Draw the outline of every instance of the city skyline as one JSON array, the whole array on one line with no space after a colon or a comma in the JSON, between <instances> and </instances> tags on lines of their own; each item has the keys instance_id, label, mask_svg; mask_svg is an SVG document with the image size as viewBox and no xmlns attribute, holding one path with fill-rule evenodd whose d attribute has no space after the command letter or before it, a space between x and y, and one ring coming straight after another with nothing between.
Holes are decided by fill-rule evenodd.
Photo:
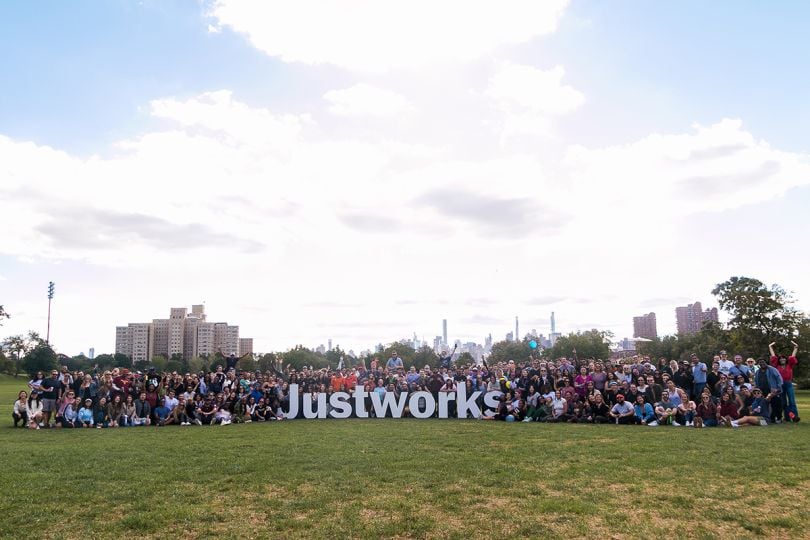
<instances>
[{"instance_id":1,"label":"city skyline","mask_svg":"<svg viewBox=\"0 0 810 540\"><path fill-rule=\"evenodd\" d=\"M348 351L414 334L432 343L447 318L449 339L467 342L531 328L550 336L549 311L558 314L557 334L594 328L629 338L635 315L656 312L659 336L676 332L673 309L699 300L713 306L712 287L734 276L749 276L794 292L801 310L810 309L810 251L799 249L810 229L805 216L810 203L810 109L802 89L810 87L807 32L810 4L798 1L738 6L730 1L679 4L520 0L503 4L479 1L363 3L341 10L332 2L268 3L226 0L53 3L45 13L35 2L0 3L0 47L7 52L0 75L0 197L5 217L0 238L0 302L12 316L1 326L4 336L47 329L47 283L56 282L49 340L59 352L113 351L113 328L127 321L152 321L157 308L205 303L218 320L237 321L256 351L283 350L298 344L317 345L329 338Z\"/></svg>"}]
</instances>

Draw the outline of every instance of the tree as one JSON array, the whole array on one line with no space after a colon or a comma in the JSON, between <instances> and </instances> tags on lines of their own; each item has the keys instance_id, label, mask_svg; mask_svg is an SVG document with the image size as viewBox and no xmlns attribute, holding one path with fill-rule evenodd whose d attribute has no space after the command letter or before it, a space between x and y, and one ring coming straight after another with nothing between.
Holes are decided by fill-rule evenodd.
<instances>
[{"instance_id":1,"label":"tree","mask_svg":"<svg viewBox=\"0 0 810 540\"><path fill-rule=\"evenodd\" d=\"M547 356L553 359L565 357L570 359L575 358L582 360L587 359L607 359L610 354L609 344L613 334L610 332L593 329L583 332L571 333L566 336L562 336L557 339L553 347L547 351Z\"/></svg>"},{"instance_id":2,"label":"tree","mask_svg":"<svg viewBox=\"0 0 810 540\"><path fill-rule=\"evenodd\" d=\"M733 277L719 284L711 292L717 297L720 308L730 314L729 325L731 347L735 352L756 357L767 353L769 342L786 342L792 339L805 318L804 314L795 309L793 296L778 285L774 284L768 287L758 279L743 277Z\"/></svg>"},{"instance_id":3,"label":"tree","mask_svg":"<svg viewBox=\"0 0 810 540\"><path fill-rule=\"evenodd\" d=\"M387 346L380 352L374 355L378 358L381 366L385 367L388 359L392 356L393 351L397 350L398 357L402 359L403 365L408 370L412 365L416 365L415 361L416 357L416 352L410 344L406 342L394 342ZM425 366L423 362L422 367Z\"/></svg>"},{"instance_id":4,"label":"tree","mask_svg":"<svg viewBox=\"0 0 810 540\"><path fill-rule=\"evenodd\" d=\"M337 367L339 363L344 357L346 353L337 346L336 347L327 351L324 356L325 360L329 366L333 368L333 369ZM344 359L344 363L347 363Z\"/></svg>"},{"instance_id":5,"label":"tree","mask_svg":"<svg viewBox=\"0 0 810 540\"><path fill-rule=\"evenodd\" d=\"M282 354L282 362L285 368L288 364L297 370L301 370L305 366L312 366L317 369L326 367L326 361L323 356L301 345L299 345Z\"/></svg>"},{"instance_id":6,"label":"tree","mask_svg":"<svg viewBox=\"0 0 810 540\"><path fill-rule=\"evenodd\" d=\"M418 368L424 367L426 365L433 367L438 367L438 356L431 347L427 345L423 345L413 353L413 364Z\"/></svg>"},{"instance_id":7,"label":"tree","mask_svg":"<svg viewBox=\"0 0 810 540\"><path fill-rule=\"evenodd\" d=\"M0 326L4 325L3 324L4 319L6 319L10 318L10 314L8 314L5 310L3 305L0 305Z\"/></svg>"},{"instance_id":8,"label":"tree","mask_svg":"<svg viewBox=\"0 0 810 540\"><path fill-rule=\"evenodd\" d=\"M526 361L532 354L533 350L529 345L529 340L525 339L522 341L501 341L493 344L490 355L487 359L488 363L507 362L511 360L518 362Z\"/></svg>"},{"instance_id":9,"label":"tree","mask_svg":"<svg viewBox=\"0 0 810 540\"><path fill-rule=\"evenodd\" d=\"M36 345L23 359L22 366L25 371L29 373L36 373L37 371L50 372L50 370L57 368L58 364L56 354L49 344L43 342Z\"/></svg>"},{"instance_id":10,"label":"tree","mask_svg":"<svg viewBox=\"0 0 810 540\"><path fill-rule=\"evenodd\" d=\"M3 348L9 350L13 366L14 376L17 377L23 367L23 358L36 347L44 342L37 332L29 331L27 335L20 334L8 337L3 343Z\"/></svg>"},{"instance_id":11,"label":"tree","mask_svg":"<svg viewBox=\"0 0 810 540\"><path fill-rule=\"evenodd\" d=\"M465 351L460 354L459 355L455 362L458 366L475 365L475 360L471 353Z\"/></svg>"}]
</instances>

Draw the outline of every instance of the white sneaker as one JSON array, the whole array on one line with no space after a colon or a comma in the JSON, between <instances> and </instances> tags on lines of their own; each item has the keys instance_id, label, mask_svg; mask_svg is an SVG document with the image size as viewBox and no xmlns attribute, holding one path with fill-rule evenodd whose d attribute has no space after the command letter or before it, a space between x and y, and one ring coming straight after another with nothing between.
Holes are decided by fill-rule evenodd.
<instances>
[{"instance_id":1,"label":"white sneaker","mask_svg":"<svg viewBox=\"0 0 810 540\"><path fill-rule=\"evenodd\" d=\"M673 420L671 425L676 427L680 427L682 425L677 422Z\"/></svg>"},{"instance_id":2,"label":"white sneaker","mask_svg":"<svg viewBox=\"0 0 810 540\"><path fill-rule=\"evenodd\" d=\"M647 426L652 427L657 427L659 425L657 421L653 421L649 423L648 422Z\"/></svg>"},{"instance_id":3,"label":"white sneaker","mask_svg":"<svg viewBox=\"0 0 810 540\"><path fill-rule=\"evenodd\" d=\"M202 423L200 419L195 419L195 423L199 426L202 426Z\"/></svg>"},{"instance_id":4,"label":"white sneaker","mask_svg":"<svg viewBox=\"0 0 810 540\"><path fill-rule=\"evenodd\" d=\"M692 427L693 425L693 423L689 421L686 421L685 426L688 427Z\"/></svg>"},{"instance_id":5,"label":"white sneaker","mask_svg":"<svg viewBox=\"0 0 810 540\"><path fill-rule=\"evenodd\" d=\"M736 420L732 420L731 422L731 426L735 428L739 428L740 427L738 422Z\"/></svg>"},{"instance_id":6,"label":"white sneaker","mask_svg":"<svg viewBox=\"0 0 810 540\"><path fill-rule=\"evenodd\" d=\"M531 418L527 418L522 421L524 422L531 422Z\"/></svg>"},{"instance_id":7,"label":"white sneaker","mask_svg":"<svg viewBox=\"0 0 810 540\"><path fill-rule=\"evenodd\" d=\"M227 425L231 424L231 420L223 420L221 425Z\"/></svg>"},{"instance_id":8,"label":"white sneaker","mask_svg":"<svg viewBox=\"0 0 810 540\"><path fill-rule=\"evenodd\" d=\"M181 422L181 426L187 426L191 425L190 422Z\"/></svg>"}]
</instances>

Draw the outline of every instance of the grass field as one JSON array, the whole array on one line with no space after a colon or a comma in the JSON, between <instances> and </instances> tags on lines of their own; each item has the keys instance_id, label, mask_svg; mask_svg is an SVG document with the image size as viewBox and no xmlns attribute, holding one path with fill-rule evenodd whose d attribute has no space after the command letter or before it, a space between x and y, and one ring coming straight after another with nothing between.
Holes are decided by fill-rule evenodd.
<instances>
[{"instance_id":1,"label":"grass field","mask_svg":"<svg viewBox=\"0 0 810 540\"><path fill-rule=\"evenodd\" d=\"M0 464L0 536L14 538L32 535L48 538L118 538L421 537L465 538L510 537L809 537L810 521L806 508L810 491L810 393L800 393L800 410L809 423L738 430L530 424L449 420L327 420L220 426L48 431L11 430L10 405L22 384L5 377L0 378Z\"/></svg>"}]
</instances>

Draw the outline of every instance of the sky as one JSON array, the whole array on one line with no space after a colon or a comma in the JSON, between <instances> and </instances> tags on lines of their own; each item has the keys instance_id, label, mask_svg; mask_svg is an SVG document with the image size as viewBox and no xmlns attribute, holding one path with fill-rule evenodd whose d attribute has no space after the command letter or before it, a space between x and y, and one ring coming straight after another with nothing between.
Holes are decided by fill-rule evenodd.
<instances>
[{"instance_id":1,"label":"sky","mask_svg":"<svg viewBox=\"0 0 810 540\"><path fill-rule=\"evenodd\" d=\"M696 301L716 307L711 288L732 276L749 276L790 289L802 310L810 309L809 249L810 210L810 3L714 2L409 0L235 1L112 0L107 2L0 2L0 302L11 315L0 335L47 330L47 282L55 281L50 340L59 353L113 352L116 326L168 317L170 308L205 303L209 320L235 323L259 352L332 343L357 351L414 335L432 341L447 318L449 339L480 342L490 333L498 341L521 320L521 331L548 334L552 310L562 333L594 328L632 337L632 317L654 311L661 335L675 332L675 307Z\"/></svg>"}]
</instances>

